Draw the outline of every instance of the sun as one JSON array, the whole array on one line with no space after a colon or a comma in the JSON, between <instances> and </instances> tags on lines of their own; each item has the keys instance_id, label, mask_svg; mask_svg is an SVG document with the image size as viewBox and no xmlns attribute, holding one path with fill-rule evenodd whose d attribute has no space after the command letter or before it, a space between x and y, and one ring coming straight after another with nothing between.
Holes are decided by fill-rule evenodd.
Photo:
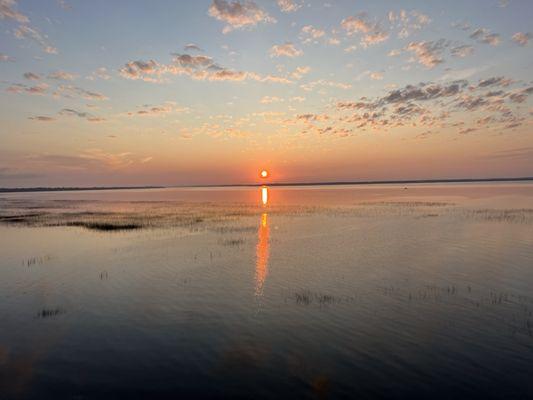
<instances>
[{"instance_id":1,"label":"sun","mask_svg":"<svg viewBox=\"0 0 533 400\"><path fill-rule=\"evenodd\" d=\"M269 174L267 170L262 170L260 173L260 177L263 178L267 178Z\"/></svg>"}]
</instances>

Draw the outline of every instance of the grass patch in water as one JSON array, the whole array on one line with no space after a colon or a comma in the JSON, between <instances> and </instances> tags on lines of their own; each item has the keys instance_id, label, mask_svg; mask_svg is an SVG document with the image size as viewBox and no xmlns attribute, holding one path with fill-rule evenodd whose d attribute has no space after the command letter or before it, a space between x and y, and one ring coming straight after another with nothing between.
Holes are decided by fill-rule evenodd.
<instances>
[{"instance_id":1,"label":"grass patch in water","mask_svg":"<svg viewBox=\"0 0 533 400\"><path fill-rule=\"evenodd\" d=\"M82 227L87 229L101 231L117 231L132 230L141 229L144 227L140 224L128 223L122 223L100 222L73 221L67 223L64 225L69 226Z\"/></svg>"}]
</instances>

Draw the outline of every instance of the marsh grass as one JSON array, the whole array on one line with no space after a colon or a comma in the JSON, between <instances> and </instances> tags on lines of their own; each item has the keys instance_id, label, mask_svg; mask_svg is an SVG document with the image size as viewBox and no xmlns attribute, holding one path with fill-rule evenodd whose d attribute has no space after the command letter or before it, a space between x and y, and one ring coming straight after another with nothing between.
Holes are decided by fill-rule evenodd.
<instances>
[{"instance_id":1,"label":"marsh grass","mask_svg":"<svg viewBox=\"0 0 533 400\"><path fill-rule=\"evenodd\" d=\"M140 224L128 223L121 223L99 222L92 222L76 221L72 221L74 222L69 222L64 225L69 226L81 227L92 230L101 231L119 231L140 229L144 227Z\"/></svg>"},{"instance_id":2,"label":"marsh grass","mask_svg":"<svg viewBox=\"0 0 533 400\"><path fill-rule=\"evenodd\" d=\"M478 220L482 220L492 222L499 222L516 223L529 224L533 222L533 209L527 208L520 209L482 209L466 210L464 215L470 218Z\"/></svg>"},{"instance_id":3,"label":"marsh grass","mask_svg":"<svg viewBox=\"0 0 533 400\"><path fill-rule=\"evenodd\" d=\"M377 288L382 294L395 300L399 300L408 304L423 303L429 303L433 306L439 306L454 305L460 308L468 308L477 312L484 312L497 310L504 311L501 321L514 335L518 333L533 337L533 297L514 294L510 292L491 290L481 290L468 285L463 286L449 285L445 286L431 285L409 288L398 287L391 285L386 287L381 286Z\"/></svg>"},{"instance_id":4,"label":"marsh grass","mask_svg":"<svg viewBox=\"0 0 533 400\"><path fill-rule=\"evenodd\" d=\"M244 217L256 217L267 211L270 216L280 215L288 217L299 217L318 214L333 217L381 218L386 217L404 217L418 219L425 219L439 217L466 218L489 222L533 224L533 209L471 209L457 206L453 203L412 201L393 201L363 202L348 206L299 206L295 205L273 206L266 209L260 206L242 203L218 203L210 202L196 203L155 201L151 202L132 201L134 202L76 201L22 200L0 199L0 224L33 227L53 227L58 226L75 227L105 233L140 230L150 228L182 228L192 232L209 230L222 235L236 233L253 233L257 229L256 225L240 225Z\"/></svg>"},{"instance_id":5,"label":"marsh grass","mask_svg":"<svg viewBox=\"0 0 533 400\"><path fill-rule=\"evenodd\" d=\"M28 267L30 267L34 265L40 265L45 263L53 259L51 255L44 255L46 256L32 257L22 260L22 265L24 265Z\"/></svg>"},{"instance_id":6,"label":"marsh grass","mask_svg":"<svg viewBox=\"0 0 533 400\"><path fill-rule=\"evenodd\" d=\"M245 242L246 241L242 238L238 238L234 239L228 239L220 241L219 243L224 246L234 247L243 245Z\"/></svg>"},{"instance_id":7,"label":"marsh grass","mask_svg":"<svg viewBox=\"0 0 533 400\"><path fill-rule=\"evenodd\" d=\"M309 305L316 304L322 306L337 304L343 302L351 302L355 300L355 297L347 296L336 296L334 295L311 291L307 289L303 290L299 290L286 298L293 300L296 304L308 306Z\"/></svg>"},{"instance_id":8,"label":"marsh grass","mask_svg":"<svg viewBox=\"0 0 533 400\"><path fill-rule=\"evenodd\" d=\"M67 312L59 308L48 309L44 308L37 313L37 318L42 318L40 319L55 317L63 314Z\"/></svg>"}]
</instances>

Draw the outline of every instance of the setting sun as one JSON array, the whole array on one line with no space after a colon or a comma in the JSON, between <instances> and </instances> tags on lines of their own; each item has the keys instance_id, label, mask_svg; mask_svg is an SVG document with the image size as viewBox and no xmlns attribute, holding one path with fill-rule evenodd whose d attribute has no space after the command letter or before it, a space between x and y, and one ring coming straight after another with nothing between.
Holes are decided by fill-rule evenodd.
<instances>
[{"instance_id":1,"label":"setting sun","mask_svg":"<svg viewBox=\"0 0 533 400\"><path fill-rule=\"evenodd\" d=\"M267 170L262 170L260 173L261 178L267 178L269 174Z\"/></svg>"}]
</instances>

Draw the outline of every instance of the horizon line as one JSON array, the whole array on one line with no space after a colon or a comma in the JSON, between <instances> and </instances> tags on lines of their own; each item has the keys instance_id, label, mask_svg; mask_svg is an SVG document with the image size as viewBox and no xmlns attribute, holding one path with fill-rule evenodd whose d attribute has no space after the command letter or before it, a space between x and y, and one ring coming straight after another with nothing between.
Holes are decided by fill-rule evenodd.
<instances>
[{"instance_id":1,"label":"horizon line","mask_svg":"<svg viewBox=\"0 0 533 400\"><path fill-rule=\"evenodd\" d=\"M147 189L182 188L191 188L240 187L249 187L272 186L276 187L297 186L318 186L351 185L406 184L456 183L481 182L502 182L525 181L533 181L533 176L527 176L525 177L480 178L454 178L432 179L389 180L349 181L300 182L243 183L237 184L197 184L175 185L150 185L128 186L98 186L76 187L61 186L49 187L20 187L4 188L0 187L0 193L31 192L62 191L80 191L103 190L124 190Z\"/></svg>"}]
</instances>

